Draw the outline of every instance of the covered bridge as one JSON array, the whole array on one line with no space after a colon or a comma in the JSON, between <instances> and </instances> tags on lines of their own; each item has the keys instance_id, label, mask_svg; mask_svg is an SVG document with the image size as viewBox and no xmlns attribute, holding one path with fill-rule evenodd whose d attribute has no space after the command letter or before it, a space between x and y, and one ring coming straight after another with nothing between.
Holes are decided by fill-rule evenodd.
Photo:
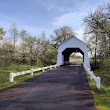
<instances>
[{"instance_id":1,"label":"covered bridge","mask_svg":"<svg viewBox=\"0 0 110 110\"><path fill-rule=\"evenodd\" d=\"M69 38L60 44L58 48L57 65L58 63L58 65L65 64L63 63L69 61L69 59L70 55L74 52L80 52L83 56L83 61L88 68L90 68L89 58L88 55L88 51L87 44L77 38L72 36L72 37Z\"/></svg>"}]
</instances>

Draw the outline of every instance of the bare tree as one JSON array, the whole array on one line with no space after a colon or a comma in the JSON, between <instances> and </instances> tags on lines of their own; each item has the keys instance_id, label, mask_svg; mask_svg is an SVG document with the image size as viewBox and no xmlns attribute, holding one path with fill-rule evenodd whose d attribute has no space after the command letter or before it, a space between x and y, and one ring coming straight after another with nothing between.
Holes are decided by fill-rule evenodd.
<instances>
[{"instance_id":1,"label":"bare tree","mask_svg":"<svg viewBox=\"0 0 110 110\"><path fill-rule=\"evenodd\" d=\"M65 26L63 27L62 27L58 29L54 30L54 35L51 35L52 41L52 45L53 43L56 47L62 42L70 37L75 36L75 34L73 30L72 31L71 27Z\"/></svg>"},{"instance_id":2,"label":"bare tree","mask_svg":"<svg viewBox=\"0 0 110 110\"><path fill-rule=\"evenodd\" d=\"M16 48L16 44L18 40L19 35L18 37L18 31L15 23L13 23L9 31L10 32L10 36L12 40L13 50L13 61L15 64L15 60Z\"/></svg>"},{"instance_id":3,"label":"bare tree","mask_svg":"<svg viewBox=\"0 0 110 110\"><path fill-rule=\"evenodd\" d=\"M13 23L9 31L10 32L10 36L12 40L14 49L15 51L16 43L18 40L18 31L15 23Z\"/></svg>"},{"instance_id":4,"label":"bare tree","mask_svg":"<svg viewBox=\"0 0 110 110\"><path fill-rule=\"evenodd\" d=\"M103 60L100 61L104 62L102 61L108 56L110 56L110 51L109 53L110 49L110 14L109 10L110 10L109 4L105 5L97 8L98 9L94 12L90 12L84 19L85 29L85 34L88 35L88 36L91 41L92 45L96 44L95 45L94 50L95 66L97 62L97 56L98 58L101 57L99 58Z\"/></svg>"}]
</instances>

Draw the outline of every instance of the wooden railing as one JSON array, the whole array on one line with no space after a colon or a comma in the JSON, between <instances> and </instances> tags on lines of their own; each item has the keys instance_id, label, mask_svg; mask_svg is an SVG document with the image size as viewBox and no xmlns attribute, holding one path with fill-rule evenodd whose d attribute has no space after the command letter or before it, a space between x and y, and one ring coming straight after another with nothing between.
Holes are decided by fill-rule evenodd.
<instances>
[{"instance_id":1,"label":"wooden railing","mask_svg":"<svg viewBox=\"0 0 110 110\"><path fill-rule=\"evenodd\" d=\"M100 77L96 77L93 73L93 71L89 71L91 70L83 63L83 66L86 71L90 76L91 81L93 79L94 79L96 83L96 86L99 90L100 88L101 78Z\"/></svg>"},{"instance_id":2,"label":"wooden railing","mask_svg":"<svg viewBox=\"0 0 110 110\"><path fill-rule=\"evenodd\" d=\"M52 70L52 68L55 68L60 65L52 65L50 66L43 67L41 68L33 69L25 71L14 73L11 72L9 75L9 82L13 82L14 81L14 77L26 74L30 73L30 76L33 76L33 73L36 72L40 71L45 72L46 69L48 69Z\"/></svg>"}]
</instances>

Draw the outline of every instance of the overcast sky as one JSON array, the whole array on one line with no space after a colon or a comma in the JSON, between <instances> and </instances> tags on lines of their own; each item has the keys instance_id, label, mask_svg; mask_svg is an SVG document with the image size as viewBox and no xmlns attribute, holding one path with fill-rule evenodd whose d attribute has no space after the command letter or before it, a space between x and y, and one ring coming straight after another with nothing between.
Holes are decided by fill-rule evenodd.
<instances>
[{"instance_id":1,"label":"overcast sky","mask_svg":"<svg viewBox=\"0 0 110 110\"><path fill-rule=\"evenodd\" d=\"M73 30L77 33L77 37L81 39L82 39L83 31L84 26L82 25L84 16L87 15L88 12L93 11L99 6L107 3L110 0L0 0L0 27L3 27L7 32L14 21L19 29L20 31L23 27L24 28L31 34L35 36L37 36L44 32L46 33L47 37L49 37L49 35L53 33L53 30L66 25L72 27Z\"/></svg>"}]
</instances>

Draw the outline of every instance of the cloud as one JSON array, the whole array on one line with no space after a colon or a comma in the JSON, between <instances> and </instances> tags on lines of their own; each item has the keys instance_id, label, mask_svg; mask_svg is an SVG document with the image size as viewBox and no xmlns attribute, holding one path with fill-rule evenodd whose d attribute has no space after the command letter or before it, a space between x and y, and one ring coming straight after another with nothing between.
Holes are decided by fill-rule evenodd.
<instances>
[{"instance_id":1,"label":"cloud","mask_svg":"<svg viewBox=\"0 0 110 110\"><path fill-rule=\"evenodd\" d=\"M57 2L56 1L52 1L48 0L49 1L46 0L42 2L42 5L49 11L54 10L52 9L57 9Z\"/></svg>"},{"instance_id":2,"label":"cloud","mask_svg":"<svg viewBox=\"0 0 110 110\"><path fill-rule=\"evenodd\" d=\"M78 30L75 30L77 38L80 38L78 39L83 40L83 35L84 31L83 28L79 28Z\"/></svg>"},{"instance_id":3,"label":"cloud","mask_svg":"<svg viewBox=\"0 0 110 110\"><path fill-rule=\"evenodd\" d=\"M74 27L75 26L76 27L82 24L83 16L85 13L77 12L69 12L67 13L66 13L57 17L52 21L52 25L59 27L60 26L68 25Z\"/></svg>"},{"instance_id":4,"label":"cloud","mask_svg":"<svg viewBox=\"0 0 110 110\"><path fill-rule=\"evenodd\" d=\"M73 8L71 4L70 9L68 5L68 7L63 6L65 7L61 7L61 9L65 12L60 14L61 15L58 15L53 19L51 24L54 26L60 27L58 26L61 26L68 25L76 28L77 26L78 28L80 24L80 27L83 22L83 18L88 14L88 12L96 10L96 8L100 5L102 5L107 2L103 2L105 1L109 1L107 0L101 0L103 1L98 0L97 3L95 0L93 1L86 0L82 2L83 1L79 0L75 3L74 1L75 5L73 4L74 7ZM60 6L59 9L57 5L56 8L58 8L60 11Z\"/></svg>"},{"instance_id":5,"label":"cloud","mask_svg":"<svg viewBox=\"0 0 110 110\"><path fill-rule=\"evenodd\" d=\"M55 4L51 4L49 5L51 6L47 7L48 11L52 11L51 10L56 8Z\"/></svg>"},{"instance_id":6,"label":"cloud","mask_svg":"<svg viewBox=\"0 0 110 110\"><path fill-rule=\"evenodd\" d=\"M47 11L54 13L52 12L59 13L64 13L72 10L71 7L68 7L67 3L70 3L66 1L68 0L63 0L63 3L62 0L46 0L42 2L42 4L45 8L47 10L49 10Z\"/></svg>"}]
</instances>

